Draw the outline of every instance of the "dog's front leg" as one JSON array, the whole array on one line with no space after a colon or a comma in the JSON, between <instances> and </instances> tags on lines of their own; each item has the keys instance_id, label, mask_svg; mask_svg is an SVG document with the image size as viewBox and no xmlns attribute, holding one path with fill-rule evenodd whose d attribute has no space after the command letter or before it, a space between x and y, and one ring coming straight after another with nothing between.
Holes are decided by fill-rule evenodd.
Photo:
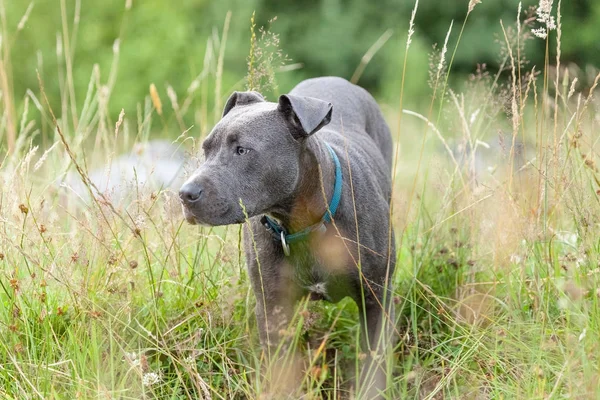
<instances>
[{"instance_id":1,"label":"dog's front leg","mask_svg":"<svg viewBox=\"0 0 600 400\"><path fill-rule=\"evenodd\" d=\"M265 257L261 254L257 257L252 258L247 255L248 269L252 287L256 298L256 315L261 345L265 354L264 361L265 385L266 391L281 397L289 396L299 388L302 377L301 361L295 349L291 348L292 334L288 332L288 328L293 319L295 306L301 295L301 291L291 278L291 267L284 260L273 257Z\"/></svg>"},{"instance_id":2,"label":"dog's front leg","mask_svg":"<svg viewBox=\"0 0 600 400\"><path fill-rule=\"evenodd\" d=\"M359 305L362 331L362 347L366 354L366 359L361 372L360 382L360 386L357 398L372 400L385 398L382 395L387 391L386 384L387 375L386 370L387 357L391 355L391 350L394 344L394 331L393 327L394 315L394 309L392 300L390 295L392 291L388 291L388 296L377 296L377 298L370 296L366 296L363 305Z\"/></svg>"}]
</instances>

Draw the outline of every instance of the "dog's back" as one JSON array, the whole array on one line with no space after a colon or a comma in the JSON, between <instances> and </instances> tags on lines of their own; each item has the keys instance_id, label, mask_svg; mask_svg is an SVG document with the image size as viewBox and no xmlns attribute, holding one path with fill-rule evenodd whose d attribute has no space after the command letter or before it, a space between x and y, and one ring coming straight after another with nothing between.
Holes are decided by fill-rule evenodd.
<instances>
[{"instance_id":1,"label":"dog's back","mask_svg":"<svg viewBox=\"0 0 600 400\"><path fill-rule=\"evenodd\" d=\"M333 103L333 113L331 121L327 127L338 132L342 132L346 135L355 135L365 133L373 140L380 151L391 172L393 157L393 144L390 131L374 98L364 89L342 78L336 77L320 77L303 81L292 90L290 94L312 97Z\"/></svg>"}]
</instances>

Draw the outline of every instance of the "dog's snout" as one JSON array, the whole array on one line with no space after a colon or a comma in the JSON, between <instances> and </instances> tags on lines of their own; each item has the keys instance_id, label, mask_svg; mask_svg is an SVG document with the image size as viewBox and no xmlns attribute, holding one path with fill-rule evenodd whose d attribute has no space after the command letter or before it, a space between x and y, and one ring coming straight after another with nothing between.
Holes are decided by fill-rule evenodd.
<instances>
[{"instance_id":1,"label":"dog's snout","mask_svg":"<svg viewBox=\"0 0 600 400\"><path fill-rule=\"evenodd\" d=\"M186 204L191 204L197 202L200 198L202 193L202 189L200 185L193 183L185 183L181 188L179 192L179 196L182 201Z\"/></svg>"}]
</instances>

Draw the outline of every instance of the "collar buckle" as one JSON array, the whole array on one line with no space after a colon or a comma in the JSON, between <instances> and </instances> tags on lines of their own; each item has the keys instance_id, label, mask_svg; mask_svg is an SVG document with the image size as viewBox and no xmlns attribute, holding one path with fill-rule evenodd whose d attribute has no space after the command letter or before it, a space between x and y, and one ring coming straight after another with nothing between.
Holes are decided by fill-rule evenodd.
<instances>
[{"instance_id":1,"label":"collar buckle","mask_svg":"<svg viewBox=\"0 0 600 400\"><path fill-rule=\"evenodd\" d=\"M283 251L286 257L290 255L290 249L289 245L286 241L285 234L283 230L282 230L280 234L280 239L282 246Z\"/></svg>"}]
</instances>

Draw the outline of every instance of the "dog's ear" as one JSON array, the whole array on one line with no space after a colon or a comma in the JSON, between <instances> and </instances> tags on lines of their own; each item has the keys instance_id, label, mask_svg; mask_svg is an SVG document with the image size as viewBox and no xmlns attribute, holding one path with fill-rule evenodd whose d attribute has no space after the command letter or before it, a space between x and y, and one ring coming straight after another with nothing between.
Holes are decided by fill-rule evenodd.
<instances>
[{"instance_id":1,"label":"dog's ear","mask_svg":"<svg viewBox=\"0 0 600 400\"><path fill-rule=\"evenodd\" d=\"M293 135L297 139L310 136L326 125L331 121L333 107L331 103L318 99L310 97L288 95L279 96L278 109L295 129L297 133Z\"/></svg>"},{"instance_id":2,"label":"dog's ear","mask_svg":"<svg viewBox=\"0 0 600 400\"><path fill-rule=\"evenodd\" d=\"M222 117L224 117L230 110L236 106L240 106L247 105L252 103L261 102L265 101L264 97L259 93L254 91L240 92L235 91L228 99L223 111Z\"/></svg>"}]
</instances>

